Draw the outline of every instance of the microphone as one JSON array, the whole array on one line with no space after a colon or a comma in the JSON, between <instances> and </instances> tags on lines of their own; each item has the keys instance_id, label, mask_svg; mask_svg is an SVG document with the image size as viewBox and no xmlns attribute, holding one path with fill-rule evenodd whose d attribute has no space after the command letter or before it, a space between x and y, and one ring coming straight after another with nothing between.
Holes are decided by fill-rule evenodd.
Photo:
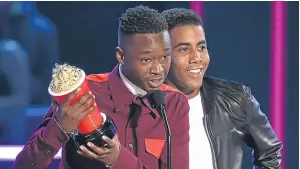
<instances>
[{"instance_id":1,"label":"microphone","mask_svg":"<svg viewBox=\"0 0 300 169\"><path fill-rule=\"evenodd\" d=\"M164 124L166 134L167 138L167 169L171 169L171 134L170 130L166 113L165 106L165 93L159 90L155 90L153 91L152 91L147 94L147 98L152 107L156 109L161 117L162 117Z\"/></svg>"}]
</instances>

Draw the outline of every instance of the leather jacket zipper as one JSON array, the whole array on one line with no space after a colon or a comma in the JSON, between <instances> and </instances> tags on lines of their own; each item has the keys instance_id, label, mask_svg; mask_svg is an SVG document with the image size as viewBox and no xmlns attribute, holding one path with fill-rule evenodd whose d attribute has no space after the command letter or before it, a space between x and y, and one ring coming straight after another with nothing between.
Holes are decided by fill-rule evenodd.
<instances>
[{"instance_id":1,"label":"leather jacket zipper","mask_svg":"<svg viewBox=\"0 0 300 169\"><path fill-rule=\"evenodd\" d=\"M204 116L203 122L204 128L210 144L211 152L212 150L213 163L213 167L214 169L218 169L218 165L217 167L215 152L213 147L212 138L211 140L212 136L211 130L208 124L208 116L206 113Z\"/></svg>"}]
</instances>

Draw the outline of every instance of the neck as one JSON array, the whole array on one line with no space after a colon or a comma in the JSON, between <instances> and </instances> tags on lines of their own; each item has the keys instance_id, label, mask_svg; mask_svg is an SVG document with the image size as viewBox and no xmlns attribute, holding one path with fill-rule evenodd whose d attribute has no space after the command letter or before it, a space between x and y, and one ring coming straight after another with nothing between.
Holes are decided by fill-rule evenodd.
<instances>
[{"instance_id":1,"label":"neck","mask_svg":"<svg viewBox=\"0 0 300 169\"><path fill-rule=\"evenodd\" d=\"M166 84L172 87L177 89L185 94L188 99L191 99L195 97L200 93L200 89L189 89L182 87L181 88L178 84L177 86L172 83L171 81L167 80L166 79L165 84Z\"/></svg>"},{"instance_id":2,"label":"neck","mask_svg":"<svg viewBox=\"0 0 300 169\"><path fill-rule=\"evenodd\" d=\"M121 70L120 70L124 77L133 84L142 89L140 86L138 86L136 82L131 78L130 74L128 74L125 70L124 72L122 67Z\"/></svg>"},{"instance_id":3,"label":"neck","mask_svg":"<svg viewBox=\"0 0 300 169\"><path fill-rule=\"evenodd\" d=\"M138 95L143 96L147 94L147 91L137 85L136 84L135 82L131 80L130 76L125 73L127 71L123 71L122 69L122 65L120 65L119 68L119 72L122 80L126 86L134 95Z\"/></svg>"},{"instance_id":4,"label":"neck","mask_svg":"<svg viewBox=\"0 0 300 169\"><path fill-rule=\"evenodd\" d=\"M190 94L186 96L188 97L186 98L191 99L195 97L200 93L200 89L196 89L198 90L192 90L194 91Z\"/></svg>"}]
</instances>

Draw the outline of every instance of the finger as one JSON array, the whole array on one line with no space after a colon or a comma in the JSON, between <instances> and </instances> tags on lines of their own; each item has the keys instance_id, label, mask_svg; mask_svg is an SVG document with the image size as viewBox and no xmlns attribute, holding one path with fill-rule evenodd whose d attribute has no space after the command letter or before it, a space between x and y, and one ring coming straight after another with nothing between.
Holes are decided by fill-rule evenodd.
<instances>
[{"instance_id":1,"label":"finger","mask_svg":"<svg viewBox=\"0 0 300 169\"><path fill-rule=\"evenodd\" d=\"M92 150L99 156L103 156L109 153L110 153L110 149L105 148L101 148L97 146L90 142L87 143L87 144L91 149Z\"/></svg>"},{"instance_id":2,"label":"finger","mask_svg":"<svg viewBox=\"0 0 300 169\"><path fill-rule=\"evenodd\" d=\"M70 101L77 96L77 95L81 89L82 88L77 88L79 89L74 90L65 100L63 103L64 106L66 104L69 105Z\"/></svg>"},{"instance_id":3,"label":"finger","mask_svg":"<svg viewBox=\"0 0 300 169\"><path fill-rule=\"evenodd\" d=\"M57 112L58 108L58 106L57 105L53 105L52 103L51 108L52 112L55 113Z\"/></svg>"},{"instance_id":4,"label":"finger","mask_svg":"<svg viewBox=\"0 0 300 169\"><path fill-rule=\"evenodd\" d=\"M52 98L54 97L51 97L51 108L53 112L55 112L58 106L57 102Z\"/></svg>"},{"instance_id":5,"label":"finger","mask_svg":"<svg viewBox=\"0 0 300 169\"><path fill-rule=\"evenodd\" d=\"M86 157L84 153L83 155L83 153L81 150L77 150L77 153L81 155Z\"/></svg>"},{"instance_id":6,"label":"finger","mask_svg":"<svg viewBox=\"0 0 300 169\"><path fill-rule=\"evenodd\" d=\"M93 99L93 95L90 91L86 93L75 102L71 107L80 108L81 106L85 106L86 107L82 107L86 109L88 108L88 105L84 105L87 100L92 99Z\"/></svg>"},{"instance_id":7,"label":"finger","mask_svg":"<svg viewBox=\"0 0 300 169\"><path fill-rule=\"evenodd\" d=\"M89 158L95 159L99 159L98 155L97 155L91 151L89 150L84 146L80 146L80 150L76 152L80 153L79 154Z\"/></svg>"},{"instance_id":8,"label":"finger","mask_svg":"<svg viewBox=\"0 0 300 169\"><path fill-rule=\"evenodd\" d=\"M51 96L51 105L54 106L58 106L58 104L56 100L55 100L53 96Z\"/></svg>"},{"instance_id":9,"label":"finger","mask_svg":"<svg viewBox=\"0 0 300 169\"><path fill-rule=\"evenodd\" d=\"M90 91L89 94L88 99L84 101L84 103L79 107L82 108L85 110L86 110L92 106L93 106L93 104L95 101L95 97Z\"/></svg>"},{"instance_id":10,"label":"finger","mask_svg":"<svg viewBox=\"0 0 300 169\"><path fill-rule=\"evenodd\" d=\"M77 150L77 153L80 154L80 155L90 159L94 159L94 158L87 155L87 154L80 150ZM97 156L97 158L98 158L98 157Z\"/></svg>"},{"instance_id":11,"label":"finger","mask_svg":"<svg viewBox=\"0 0 300 169\"><path fill-rule=\"evenodd\" d=\"M77 150L77 153L80 154L80 155L90 159L96 159L93 157L91 157L84 153L80 150ZM102 156L97 156L96 160L97 159L102 159L107 157L107 154L106 154Z\"/></svg>"},{"instance_id":12,"label":"finger","mask_svg":"<svg viewBox=\"0 0 300 169\"><path fill-rule=\"evenodd\" d=\"M115 142L108 137L106 136L102 136L102 139L107 143L106 147L110 149L114 147L115 146Z\"/></svg>"},{"instance_id":13,"label":"finger","mask_svg":"<svg viewBox=\"0 0 300 169\"><path fill-rule=\"evenodd\" d=\"M93 111L94 111L96 107L96 103L94 103L93 106L92 106L79 115L79 119L82 120L84 118Z\"/></svg>"}]
</instances>

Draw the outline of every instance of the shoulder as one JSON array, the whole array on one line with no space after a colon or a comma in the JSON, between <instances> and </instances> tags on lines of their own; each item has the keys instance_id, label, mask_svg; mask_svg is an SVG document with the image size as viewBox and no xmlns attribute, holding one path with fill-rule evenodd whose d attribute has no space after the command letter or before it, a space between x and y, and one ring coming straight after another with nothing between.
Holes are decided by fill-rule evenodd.
<instances>
[{"instance_id":1,"label":"shoulder","mask_svg":"<svg viewBox=\"0 0 300 169\"><path fill-rule=\"evenodd\" d=\"M163 84L160 88L161 91L165 92L166 96L166 97L170 95L180 95L186 97L184 93L183 93L177 89L172 87L165 84Z\"/></svg>"},{"instance_id":2,"label":"shoulder","mask_svg":"<svg viewBox=\"0 0 300 169\"><path fill-rule=\"evenodd\" d=\"M226 105L231 105L229 106L228 107L228 114L235 119L239 118L239 121L247 121L248 118L252 116L252 112L249 112L249 107L253 106L257 107L258 103L255 99L253 95L251 93L251 89L248 87L239 83L232 81L211 77L205 77L203 83L205 86L207 88L212 92L215 98L216 103L221 105L222 104L226 103Z\"/></svg>"},{"instance_id":3,"label":"shoulder","mask_svg":"<svg viewBox=\"0 0 300 169\"><path fill-rule=\"evenodd\" d=\"M92 91L99 93L106 92L104 93L108 92L108 77L110 73L104 73L100 74L91 74L86 76L86 78L89 84L91 89L92 89Z\"/></svg>"},{"instance_id":4,"label":"shoulder","mask_svg":"<svg viewBox=\"0 0 300 169\"><path fill-rule=\"evenodd\" d=\"M171 112L173 114L177 112L177 113L181 113L185 114L188 113L189 109L188 99L187 98L184 93L183 93L177 89L176 89L165 84L163 84L160 89L161 91L165 92L166 98L165 96L166 102L166 107L167 111Z\"/></svg>"},{"instance_id":5,"label":"shoulder","mask_svg":"<svg viewBox=\"0 0 300 169\"><path fill-rule=\"evenodd\" d=\"M177 89L172 87L165 84L163 84L160 88L160 90L164 92L166 96L166 103L170 102L171 101L177 101L177 102L181 100L182 101L186 101L187 103L187 98L184 93L183 93Z\"/></svg>"},{"instance_id":6,"label":"shoulder","mask_svg":"<svg viewBox=\"0 0 300 169\"><path fill-rule=\"evenodd\" d=\"M234 81L227 80L213 77L206 76L203 80L203 85L211 91L216 95L221 97L221 95L224 99L234 101L241 102L242 100L249 99L251 96L251 89L247 86Z\"/></svg>"},{"instance_id":7,"label":"shoulder","mask_svg":"<svg viewBox=\"0 0 300 169\"><path fill-rule=\"evenodd\" d=\"M104 73L100 74L91 74L86 76L86 78L89 82L94 83L104 83L108 81L108 77L110 73Z\"/></svg>"},{"instance_id":8,"label":"shoulder","mask_svg":"<svg viewBox=\"0 0 300 169\"><path fill-rule=\"evenodd\" d=\"M209 87L209 89L213 91L224 92L233 92L243 94L245 94L245 92L248 88L248 87L244 85L237 82L224 79L209 76L205 76L203 80L203 83L205 83L205 85Z\"/></svg>"}]
</instances>

